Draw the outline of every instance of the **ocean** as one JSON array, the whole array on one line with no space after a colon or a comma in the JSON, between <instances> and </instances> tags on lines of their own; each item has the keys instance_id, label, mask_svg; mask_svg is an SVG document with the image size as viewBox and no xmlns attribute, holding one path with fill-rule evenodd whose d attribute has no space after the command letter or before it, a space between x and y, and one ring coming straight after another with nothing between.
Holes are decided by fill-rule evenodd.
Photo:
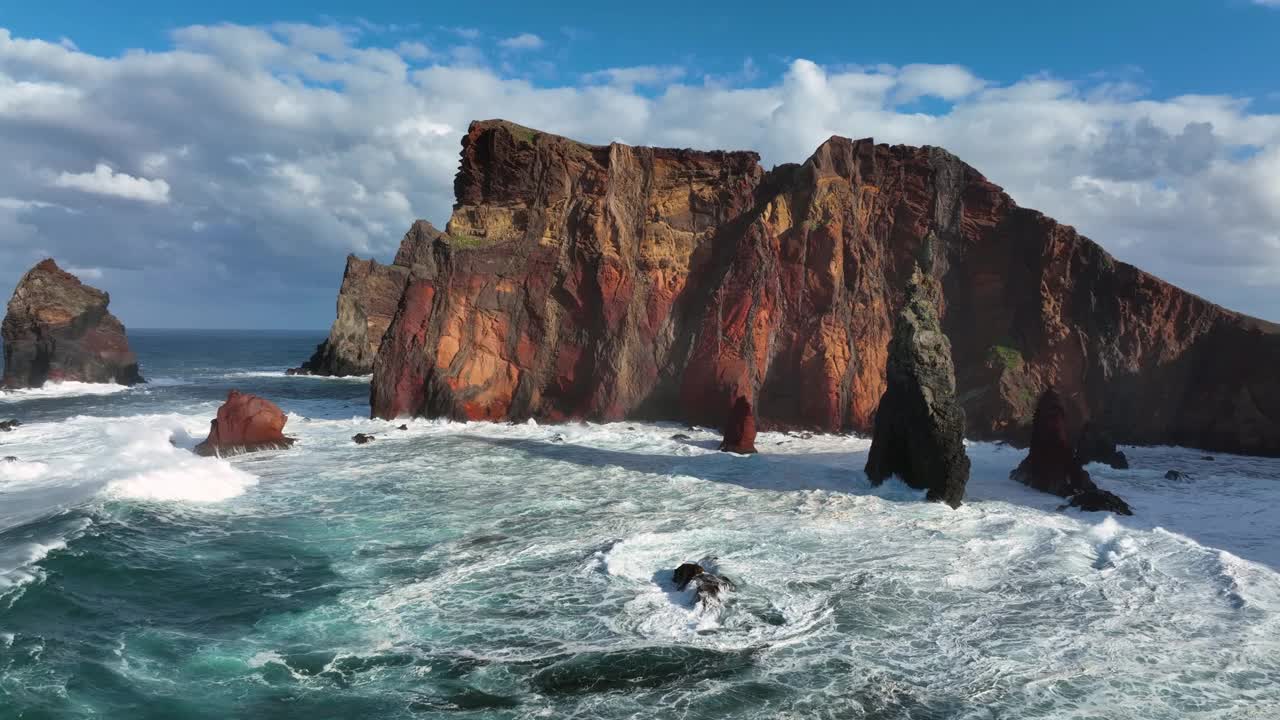
<instances>
[{"instance_id":1,"label":"ocean","mask_svg":"<svg viewBox=\"0 0 1280 720\"><path fill-rule=\"evenodd\" d=\"M1277 718L1280 704L1280 461L1172 448L1125 448L1134 469L1089 468L1100 485L1130 501L1134 517L1061 510L1062 499L1032 492L1007 478L1024 453L1000 444L970 443L973 470L965 505L953 511L894 481L873 489L862 472L870 440L854 436L760 433L757 457L719 454L715 429L641 423L541 425L369 420L367 378L287 377L282 371L306 358L324 333L136 331L129 334L149 384L134 388L69 384L0 395L0 417L24 423L0 437L0 474L0 718L1010 718ZM191 452L230 388L263 395L287 411L294 448L226 459L197 457ZM700 605L670 582L673 567L703 558L738 586L723 603ZM353 444L357 431L377 436L370 445Z\"/></svg>"}]
</instances>

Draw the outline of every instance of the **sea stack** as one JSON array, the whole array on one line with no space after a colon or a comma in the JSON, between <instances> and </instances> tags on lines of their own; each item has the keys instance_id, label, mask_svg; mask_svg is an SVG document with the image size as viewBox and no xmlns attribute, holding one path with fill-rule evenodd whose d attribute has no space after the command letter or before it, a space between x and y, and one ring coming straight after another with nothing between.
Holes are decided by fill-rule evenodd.
<instances>
[{"instance_id":1,"label":"sea stack","mask_svg":"<svg viewBox=\"0 0 1280 720\"><path fill-rule=\"evenodd\" d=\"M1069 443L1067 427L1068 420L1064 402L1055 388L1050 387L1039 397L1033 417L1032 437L1028 455L1010 475L1012 479L1041 491L1070 499L1070 505L1089 511L1108 511L1130 516L1132 512L1125 501L1112 493L1098 488L1082 465Z\"/></svg>"},{"instance_id":2,"label":"sea stack","mask_svg":"<svg viewBox=\"0 0 1280 720\"><path fill-rule=\"evenodd\" d=\"M754 413L750 401L744 396L739 396L733 406L728 421L725 426L722 442L719 447L720 451L744 454L753 454L757 452L754 443L756 433Z\"/></svg>"},{"instance_id":3,"label":"sea stack","mask_svg":"<svg viewBox=\"0 0 1280 720\"><path fill-rule=\"evenodd\" d=\"M917 266L908 284L904 301L895 324L887 361L887 388L876 411L873 440L865 470L873 484L879 484L893 474L913 488L928 490L928 500L947 502L953 508L961 505L971 465L964 448L964 413L955 398L955 377L948 339L941 329L936 306L938 299L937 283L926 273L932 262L926 258L924 270ZM928 259L930 245L926 243L925 254Z\"/></svg>"},{"instance_id":4,"label":"sea stack","mask_svg":"<svg viewBox=\"0 0 1280 720\"><path fill-rule=\"evenodd\" d=\"M194 449L197 453L204 456L236 454L261 450L289 448L296 440L283 435L283 429L287 421L286 415L274 403L254 395L232 390L212 421L208 438Z\"/></svg>"},{"instance_id":5,"label":"sea stack","mask_svg":"<svg viewBox=\"0 0 1280 720\"><path fill-rule=\"evenodd\" d=\"M109 294L84 284L75 276L63 270L51 258L40 262L22 277L10 300L0 333L4 341L4 388L38 388L48 381L70 381L132 385L143 382L136 357L130 349L124 325L108 311Z\"/></svg>"},{"instance_id":6,"label":"sea stack","mask_svg":"<svg viewBox=\"0 0 1280 720\"><path fill-rule=\"evenodd\" d=\"M337 314L327 339L318 346L312 356L299 367L288 370L288 374L304 374L328 376L366 375L370 373L384 334L396 310L405 287L415 267L421 267L426 274L434 273L433 244L442 234L426 220L417 220L405 235L393 263L387 266L349 254L337 302Z\"/></svg>"}]
</instances>

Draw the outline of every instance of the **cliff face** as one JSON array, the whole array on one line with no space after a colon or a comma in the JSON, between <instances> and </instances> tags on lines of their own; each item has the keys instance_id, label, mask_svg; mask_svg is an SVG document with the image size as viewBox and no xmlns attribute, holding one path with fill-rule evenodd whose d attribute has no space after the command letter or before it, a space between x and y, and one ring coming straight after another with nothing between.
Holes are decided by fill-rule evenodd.
<instances>
[{"instance_id":1,"label":"cliff face","mask_svg":"<svg viewBox=\"0 0 1280 720\"><path fill-rule=\"evenodd\" d=\"M1096 244L1035 211L1023 209L975 170L941 149L880 145L833 136L804 163L763 171L754 153L586 145L500 121L474 122L465 138L455 189L457 203L445 235L434 239L410 275L375 360L371 399L374 416L424 414L476 419L665 418L719 425L736 397L751 399L762 426L868 431L882 393L893 318L924 237L937 237L930 264L943 290L939 304L971 437L1024 439L1038 392L1054 383L1080 419L1101 423L1122 442L1168 442L1255 453L1280 454L1280 353L1276 326L1234 314L1111 258Z\"/></svg>"},{"instance_id":2,"label":"cliff face","mask_svg":"<svg viewBox=\"0 0 1280 720\"><path fill-rule=\"evenodd\" d=\"M383 336L395 312L411 269L416 263L431 262L430 246L441 233L427 221L416 221L402 241L392 265L384 265L349 254L337 302L337 315L327 339L317 347L311 358L289 373L332 376L365 375L370 373Z\"/></svg>"},{"instance_id":3,"label":"cliff face","mask_svg":"<svg viewBox=\"0 0 1280 720\"><path fill-rule=\"evenodd\" d=\"M130 349L123 324L107 310L109 297L107 293L84 284L75 276L60 269L52 259L46 259L27 272L19 282L9 303L0 333L4 341L4 367L3 386L10 388L38 388L48 381L71 381L133 385L142 382L136 358Z\"/></svg>"}]
</instances>

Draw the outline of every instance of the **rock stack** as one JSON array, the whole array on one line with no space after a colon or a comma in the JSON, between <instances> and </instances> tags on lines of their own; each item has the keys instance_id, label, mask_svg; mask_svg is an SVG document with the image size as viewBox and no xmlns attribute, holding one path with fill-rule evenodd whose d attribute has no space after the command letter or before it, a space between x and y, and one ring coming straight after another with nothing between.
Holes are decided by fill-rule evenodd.
<instances>
[{"instance_id":1,"label":"rock stack","mask_svg":"<svg viewBox=\"0 0 1280 720\"><path fill-rule=\"evenodd\" d=\"M752 454L757 452L754 444L756 433L754 413L750 401L744 396L739 396L733 406L727 423L725 427L722 442L719 447L720 451L744 454Z\"/></svg>"},{"instance_id":2,"label":"rock stack","mask_svg":"<svg viewBox=\"0 0 1280 720\"><path fill-rule=\"evenodd\" d=\"M1037 403L1033 418L1031 443L1028 455L1011 474L1012 478L1038 490L1070 499L1070 505L1089 511L1107 511L1125 515L1133 515L1126 502L1112 493L1098 488L1080 462L1068 441L1066 410L1062 399L1054 388L1050 387L1042 394Z\"/></svg>"},{"instance_id":3,"label":"rock stack","mask_svg":"<svg viewBox=\"0 0 1280 720\"><path fill-rule=\"evenodd\" d=\"M873 484L879 484L892 475L897 475L910 487L928 490L927 498L957 507L961 504L971 465L964 449L964 414L955 397L955 378L948 339L941 329L936 306L938 295L935 281L917 266L908 284L905 300L894 327L887 364L887 387L876 412L872 445L865 470Z\"/></svg>"},{"instance_id":4,"label":"rock stack","mask_svg":"<svg viewBox=\"0 0 1280 720\"><path fill-rule=\"evenodd\" d=\"M136 357L130 349L124 325L108 311L109 297L107 293L84 284L75 276L63 270L50 258L35 266L22 277L10 300L0 333L4 341L4 367L3 386L9 388L38 388L48 381L71 381L131 385L143 382Z\"/></svg>"}]
</instances>

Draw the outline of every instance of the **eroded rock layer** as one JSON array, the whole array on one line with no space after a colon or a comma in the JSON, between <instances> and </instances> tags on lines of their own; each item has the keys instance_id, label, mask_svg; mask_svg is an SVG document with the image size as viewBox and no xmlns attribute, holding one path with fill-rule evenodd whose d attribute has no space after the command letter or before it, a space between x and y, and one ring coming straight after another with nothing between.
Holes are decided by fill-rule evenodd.
<instances>
[{"instance_id":1,"label":"eroded rock layer","mask_svg":"<svg viewBox=\"0 0 1280 720\"><path fill-rule=\"evenodd\" d=\"M4 341L4 363L3 388L38 388L48 381L70 381L132 385L143 382L136 357L130 349L124 325L108 311L109 297L107 293L82 283L77 277L63 270L50 258L35 265L21 278L10 300L0 333Z\"/></svg>"},{"instance_id":2,"label":"eroded rock layer","mask_svg":"<svg viewBox=\"0 0 1280 720\"><path fill-rule=\"evenodd\" d=\"M1035 400L1043 388L1056 384L1073 417L1098 423L1119 442L1180 444L1252 453L1280 454L1280 337L1276 326L1223 309L1114 259L1093 242L1036 211L1020 208L1001 189L946 151L831 137L804 163L763 170L755 153L587 145L501 121L474 122L464 139L453 218L407 281L374 363L371 409L378 417L424 414L476 419L667 418L718 426L738 396L750 399L762 426L868 431L882 393L893 318L922 241L932 228L937 236L933 274L943 285L938 307L952 345L958 392L972 437L1026 439Z\"/></svg>"}]
</instances>

